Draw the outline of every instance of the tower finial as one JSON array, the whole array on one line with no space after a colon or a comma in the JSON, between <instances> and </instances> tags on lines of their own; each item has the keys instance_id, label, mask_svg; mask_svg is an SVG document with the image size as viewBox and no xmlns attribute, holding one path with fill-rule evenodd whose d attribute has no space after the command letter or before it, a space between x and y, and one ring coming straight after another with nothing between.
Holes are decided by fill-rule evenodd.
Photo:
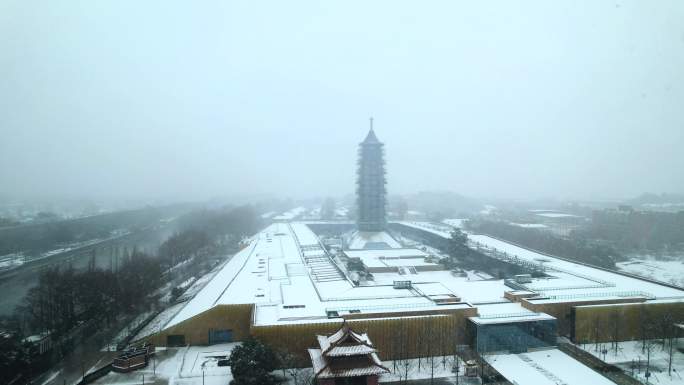
<instances>
[{"instance_id":1,"label":"tower finial","mask_svg":"<svg viewBox=\"0 0 684 385\"><path fill-rule=\"evenodd\" d=\"M371 115L370 120L370 130L373 130L373 118Z\"/></svg>"}]
</instances>

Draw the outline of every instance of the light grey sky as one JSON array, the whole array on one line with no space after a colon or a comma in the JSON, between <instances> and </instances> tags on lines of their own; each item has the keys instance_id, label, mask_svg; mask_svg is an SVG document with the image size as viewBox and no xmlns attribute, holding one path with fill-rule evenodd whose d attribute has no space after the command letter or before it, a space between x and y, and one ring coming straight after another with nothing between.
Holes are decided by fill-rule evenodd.
<instances>
[{"instance_id":1,"label":"light grey sky","mask_svg":"<svg viewBox=\"0 0 684 385\"><path fill-rule=\"evenodd\" d=\"M477 197L621 198L645 192L684 192L684 1L357 1L317 2L263 1L54 1L0 0L0 192L12 195L51 195L157 197L176 199L203 199L218 195L266 193L296 198L353 192L356 146L368 130L368 116L375 116L377 136L386 143L390 193L408 193L424 190L450 190Z\"/></svg>"}]
</instances>

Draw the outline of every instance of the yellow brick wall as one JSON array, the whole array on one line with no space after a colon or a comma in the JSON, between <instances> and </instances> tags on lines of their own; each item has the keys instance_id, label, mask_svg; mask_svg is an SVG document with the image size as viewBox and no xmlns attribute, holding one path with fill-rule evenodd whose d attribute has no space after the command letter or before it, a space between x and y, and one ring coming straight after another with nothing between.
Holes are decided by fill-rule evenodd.
<instances>
[{"instance_id":1,"label":"yellow brick wall","mask_svg":"<svg viewBox=\"0 0 684 385\"><path fill-rule=\"evenodd\" d=\"M476 315L476 308L471 308L448 314L425 317L366 319L354 319L346 322L356 331L367 333L378 350L380 358L384 360L415 357L427 354L429 349L432 355L453 354L456 344L465 344L465 325L467 317ZM330 335L340 328L341 322L298 324L263 326L252 326L252 335L258 338L276 349L286 349L300 358L304 364L308 359L307 348L318 347L315 335Z\"/></svg>"},{"instance_id":2,"label":"yellow brick wall","mask_svg":"<svg viewBox=\"0 0 684 385\"><path fill-rule=\"evenodd\" d=\"M302 364L308 364L308 348L317 347L316 335L329 335L338 330L341 325L341 321L318 323L306 323L260 326L252 325L253 305L220 305L145 339L159 346L165 346L168 335L184 335L186 344L195 345L207 345L209 329L232 329L234 341L243 341L250 335L255 336L275 349L286 350L296 355ZM429 349L432 355L453 354L456 344L466 344L465 326L467 318L478 315L475 307L455 310L443 311L431 316L403 317L393 317L389 314L378 314L373 319L351 319L347 321L354 330L367 333L377 348L381 359L409 358L427 354Z\"/></svg>"},{"instance_id":3,"label":"yellow brick wall","mask_svg":"<svg viewBox=\"0 0 684 385\"><path fill-rule=\"evenodd\" d=\"M575 310L575 341L583 343L596 342L608 342L614 339L620 341L641 339L644 334L649 338L661 338L666 331L663 327L667 324L684 322L684 302L675 302L673 303L647 303L620 305L586 306L577 306Z\"/></svg>"},{"instance_id":4,"label":"yellow brick wall","mask_svg":"<svg viewBox=\"0 0 684 385\"><path fill-rule=\"evenodd\" d=\"M253 304L242 304L240 305L218 305L205 312L199 314L161 332L151 337L146 339L154 343L158 346L165 346L167 335L184 335L186 344L195 345L205 345L209 343L208 339L209 329L232 329L234 340L239 341L246 339L249 335L253 309Z\"/></svg>"},{"instance_id":5,"label":"yellow brick wall","mask_svg":"<svg viewBox=\"0 0 684 385\"><path fill-rule=\"evenodd\" d=\"M572 310L574 306L601 304L637 302L643 301L646 299L636 298L595 300L591 301L545 303L541 304L523 298L520 302L523 307L535 312L541 312L549 314L557 319L557 333L562 336L571 336L574 323L573 322Z\"/></svg>"}]
</instances>

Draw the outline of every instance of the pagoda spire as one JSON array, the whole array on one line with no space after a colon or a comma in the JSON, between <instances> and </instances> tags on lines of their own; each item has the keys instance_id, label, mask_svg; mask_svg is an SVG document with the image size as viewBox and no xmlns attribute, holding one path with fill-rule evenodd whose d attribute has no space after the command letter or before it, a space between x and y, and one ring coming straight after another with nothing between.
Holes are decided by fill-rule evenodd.
<instances>
[{"instance_id":1,"label":"pagoda spire","mask_svg":"<svg viewBox=\"0 0 684 385\"><path fill-rule=\"evenodd\" d=\"M366 137L362 143L377 143L379 144L380 142L374 132L374 126L373 128L374 118L370 116L369 120L370 124L370 128L368 133Z\"/></svg>"}]
</instances>

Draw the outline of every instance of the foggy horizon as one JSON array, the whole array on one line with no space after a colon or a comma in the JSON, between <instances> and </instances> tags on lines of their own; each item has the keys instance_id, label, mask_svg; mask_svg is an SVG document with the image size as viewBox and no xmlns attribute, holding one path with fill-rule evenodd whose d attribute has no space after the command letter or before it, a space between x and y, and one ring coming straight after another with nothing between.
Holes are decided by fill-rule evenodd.
<instances>
[{"instance_id":1,"label":"foggy horizon","mask_svg":"<svg viewBox=\"0 0 684 385\"><path fill-rule=\"evenodd\" d=\"M542 2L477 4L438 2L420 6L409 2L323 4L237 3L42 3L37 14L28 2L5 1L0 8L0 69L2 73L0 128L0 196L201 200L219 197L263 195L294 199L353 194L358 145L366 135L372 115L376 134L385 144L389 195L449 190L468 197L522 199L625 199L644 193L684 193L684 111L681 107L684 94L684 2L566 2L564 6Z\"/></svg>"}]
</instances>

